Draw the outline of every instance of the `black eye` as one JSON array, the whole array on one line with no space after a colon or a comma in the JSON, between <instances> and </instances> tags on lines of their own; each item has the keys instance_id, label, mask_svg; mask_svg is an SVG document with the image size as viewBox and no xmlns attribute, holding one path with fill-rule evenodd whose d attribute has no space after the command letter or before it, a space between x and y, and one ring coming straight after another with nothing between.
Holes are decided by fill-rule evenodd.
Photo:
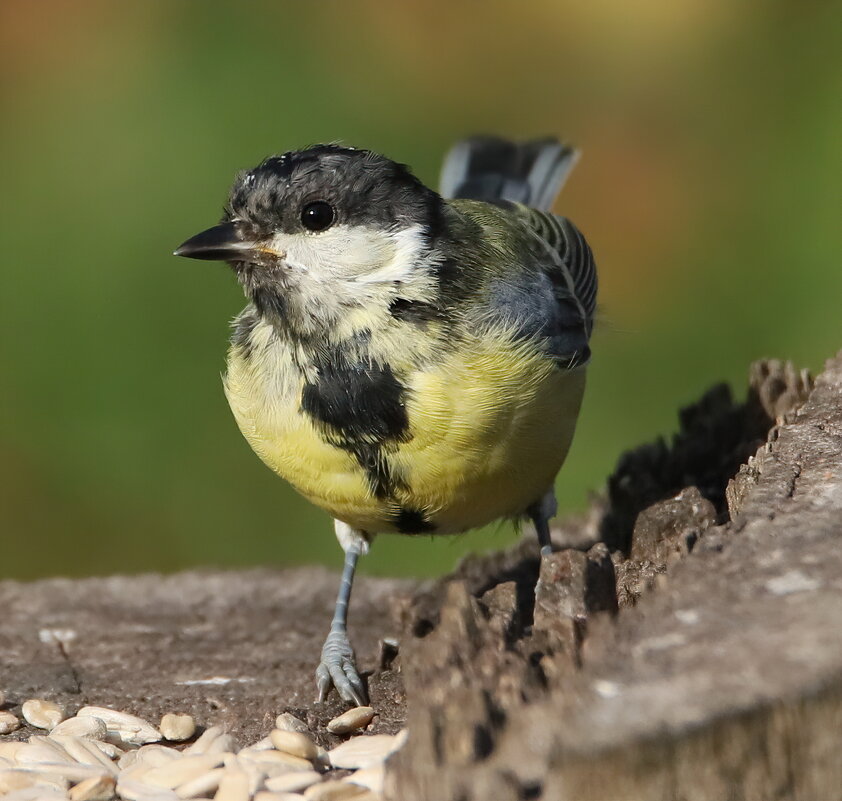
<instances>
[{"instance_id":1,"label":"black eye","mask_svg":"<svg viewBox=\"0 0 842 801\"><path fill-rule=\"evenodd\" d=\"M301 223L307 229L314 232L322 231L328 228L334 222L335 215L333 207L328 203L324 201L315 201L307 204L302 208L301 215Z\"/></svg>"}]
</instances>

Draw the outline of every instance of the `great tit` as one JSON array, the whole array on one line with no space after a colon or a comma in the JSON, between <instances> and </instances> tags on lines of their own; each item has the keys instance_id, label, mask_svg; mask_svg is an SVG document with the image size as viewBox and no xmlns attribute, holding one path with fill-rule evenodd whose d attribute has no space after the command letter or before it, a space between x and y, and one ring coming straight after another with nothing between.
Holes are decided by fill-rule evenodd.
<instances>
[{"instance_id":1,"label":"great tit","mask_svg":"<svg viewBox=\"0 0 842 801\"><path fill-rule=\"evenodd\" d=\"M598 281L591 251L579 230L566 218L548 213L578 155L552 138L518 144L489 136L458 142L444 161L438 193L424 185L407 167L371 151L326 143L271 158L237 176L219 224L182 243L174 255L228 262L250 302L234 322L224 387L237 424L259 457L304 496L331 515L346 558L335 610L316 675L320 700L334 687L345 701L362 704L367 696L347 634L347 614L356 563L378 533L443 534L462 532L504 517L531 517L543 553L551 550L549 520L555 513L554 480L569 450L583 394Z\"/></svg>"}]
</instances>

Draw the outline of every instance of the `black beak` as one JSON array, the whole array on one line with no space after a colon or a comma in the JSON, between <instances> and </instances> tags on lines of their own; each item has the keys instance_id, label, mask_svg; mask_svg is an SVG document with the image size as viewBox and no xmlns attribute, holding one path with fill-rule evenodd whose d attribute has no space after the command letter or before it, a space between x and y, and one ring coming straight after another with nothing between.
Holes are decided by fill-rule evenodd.
<instances>
[{"instance_id":1,"label":"black beak","mask_svg":"<svg viewBox=\"0 0 842 801\"><path fill-rule=\"evenodd\" d=\"M204 260L239 261L248 260L248 255L256 250L255 244L245 240L233 222L226 222L215 226L200 233L187 240L175 250L173 255Z\"/></svg>"}]
</instances>

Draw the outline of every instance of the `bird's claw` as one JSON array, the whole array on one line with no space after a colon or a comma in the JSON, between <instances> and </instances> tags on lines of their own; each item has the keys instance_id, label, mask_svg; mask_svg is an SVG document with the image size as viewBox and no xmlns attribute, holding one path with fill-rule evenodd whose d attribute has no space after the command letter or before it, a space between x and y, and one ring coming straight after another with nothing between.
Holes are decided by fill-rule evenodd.
<instances>
[{"instance_id":1,"label":"bird's claw","mask_svg":"<svg viewBox=\"0 0 842 801\"><path fill-rule=\"evenodd\" d=\"M331 688L335 687L340 696L344 701L361 706L366 704L366 690L355 665L354 653L346 634L340 631L331 631L326 640L322 650L321 661L316 670L316 680L320 702L325 700Z\"/></svg>"}]
</instances>

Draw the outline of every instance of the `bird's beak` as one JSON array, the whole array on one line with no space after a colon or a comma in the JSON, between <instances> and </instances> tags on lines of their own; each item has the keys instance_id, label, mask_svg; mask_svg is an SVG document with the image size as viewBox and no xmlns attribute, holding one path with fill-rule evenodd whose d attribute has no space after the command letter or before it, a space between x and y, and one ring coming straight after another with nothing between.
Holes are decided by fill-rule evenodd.
<instances>
[{"instance_id":1,"label":"bird's beak","mask_svg":"<svg viewBox=\"0 0 842 801\"><path fill-rule=\"evenodd\" d=\"M174 251L174 255L204 260L239 261L248 261L253 254L259 252L260 248L256 243L245 240L242 234L233 222L226 222L215 226L200 233L187 240Z\"/></svg>"}]
</instances>

